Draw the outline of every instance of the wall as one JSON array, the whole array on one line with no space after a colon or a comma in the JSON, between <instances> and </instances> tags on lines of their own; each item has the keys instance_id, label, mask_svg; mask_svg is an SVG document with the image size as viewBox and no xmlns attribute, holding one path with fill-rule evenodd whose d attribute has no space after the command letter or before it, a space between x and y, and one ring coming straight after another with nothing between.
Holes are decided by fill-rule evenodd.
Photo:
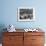
<instances>
[{"instance_id":1,"label":"wall","mask_svg":"<svg viewBox=\"0 0 46 46\"><path fill-rule=\"evenodd\" d=\"M0 16L0 25L4 26L2 27L9 25L9 24L13 24L16 28L23 28L21 29L26 28L28 28L31 27L29 28L34 27L32 28L36 27L40 27L39 26L43 28L46 28L46 7L45 3L46 5L46 0L0 0L0 13L1 11ZM18 7L34 7L36 11L36 20L31 22L18 22L17 19L17 12L16 14L17 10Z\"/></svg>"},{"instance_id":2,"label":"wall","mask_svg":"<svg viewBox=\"0 0 46 46\"><path fill-rule=\"evenodd\" d=\"M2 31L2 29L6 27L10 24L12 24L17 28L23 29L26 28L35 28L39 27L43 28L46 33L46 0L0 0L0 31ZM18 7L34 7L36 11L36 20L31 22L18 22L17 19L17 12L16 14L17 10Z\"/></svg>"}]
</instances>

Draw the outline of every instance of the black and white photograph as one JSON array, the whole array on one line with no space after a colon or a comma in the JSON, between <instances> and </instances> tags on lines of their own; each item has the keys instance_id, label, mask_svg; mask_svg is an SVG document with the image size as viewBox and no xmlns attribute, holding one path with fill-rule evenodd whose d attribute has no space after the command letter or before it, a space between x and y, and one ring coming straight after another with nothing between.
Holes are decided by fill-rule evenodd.
<instances>
[{"instance_id":1,"label":"black and white photograph","mask_svg":"<svg viewBox=\"0 0 46 46\"><path fill-rule=\"evenodd\" d=\"M33 8L27 7L29 8L25 7L27 8L18 8L18 21L33 21L35 18L35 9Z\"/></svg>"}]
</instances>

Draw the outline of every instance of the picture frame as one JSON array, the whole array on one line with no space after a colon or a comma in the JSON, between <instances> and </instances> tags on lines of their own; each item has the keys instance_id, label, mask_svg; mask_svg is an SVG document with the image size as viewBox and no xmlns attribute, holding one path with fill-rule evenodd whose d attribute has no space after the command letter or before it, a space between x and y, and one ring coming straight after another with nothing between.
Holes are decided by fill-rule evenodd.
<instances>
[{"instance_id":1,"label":"picture frame","mask_svg":"<svg viewBox=\"0 0 46 46\"><path fill-rule=\"evenodd\" d=\"M35 21L35 8L29 7L19 7L18 10L17 15L18 13L18 19L17 17L18 21Z\"/></svg>"}]
</instances>

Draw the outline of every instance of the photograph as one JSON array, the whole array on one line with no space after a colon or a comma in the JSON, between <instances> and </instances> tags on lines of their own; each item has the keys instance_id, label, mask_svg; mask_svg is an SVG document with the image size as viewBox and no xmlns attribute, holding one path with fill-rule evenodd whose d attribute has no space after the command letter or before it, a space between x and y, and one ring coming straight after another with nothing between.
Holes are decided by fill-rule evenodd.
<instances>
[{"instance_id":1,"label":"photograph","mask_svg":"<svg viewBox=\"0 0 46 46\"><path fill-rule=\"evenodd\" d=\"M35 9L33 8L27 7L29 8L25 7L27 8L21 7L19 8L18 9L18 21L33 21L35 18Z\"/></svg>"}]
</instances>

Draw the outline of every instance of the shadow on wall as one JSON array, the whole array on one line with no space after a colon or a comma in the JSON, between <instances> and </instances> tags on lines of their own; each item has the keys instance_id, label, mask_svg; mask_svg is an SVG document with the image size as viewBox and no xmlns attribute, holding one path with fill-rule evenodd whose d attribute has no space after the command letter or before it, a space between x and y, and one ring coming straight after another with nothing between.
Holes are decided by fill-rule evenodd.
<instances>
[{"instance_id":1,"label":"shadow on wall","mask_svg":"<svg viewBox=\"0 0 46 46\"><path fill-rule=\"evenodd\" d=\"M7 31L3 29L6 28L4 24L0 24L0 43L2 43L2 36L4 35L1 33Z\"/></svg>"}]
</instances>

